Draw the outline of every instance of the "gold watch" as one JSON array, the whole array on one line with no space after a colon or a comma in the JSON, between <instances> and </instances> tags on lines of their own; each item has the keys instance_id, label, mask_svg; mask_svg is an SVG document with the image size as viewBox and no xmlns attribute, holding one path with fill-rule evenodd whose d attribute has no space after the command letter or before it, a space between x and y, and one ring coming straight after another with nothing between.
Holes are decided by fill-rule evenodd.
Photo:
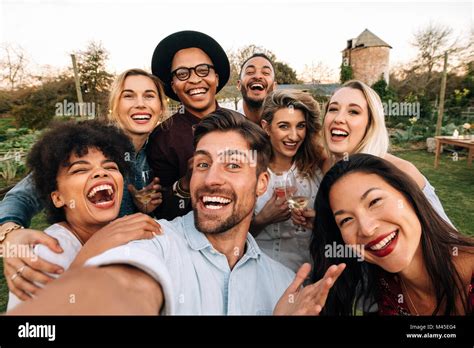
<instances>
[{"instance_id":1,"label":"gold watch","mask_svg":"<svg viewBox=\"0 0 474 348\"><path fill-rule=\"evenodd\" d=\"M4 241L8 233L9 233L15 230L23 228L23 227L13 222L7 222L0 226L0 243L1 245Z\"/></svg>"}]
</instances>

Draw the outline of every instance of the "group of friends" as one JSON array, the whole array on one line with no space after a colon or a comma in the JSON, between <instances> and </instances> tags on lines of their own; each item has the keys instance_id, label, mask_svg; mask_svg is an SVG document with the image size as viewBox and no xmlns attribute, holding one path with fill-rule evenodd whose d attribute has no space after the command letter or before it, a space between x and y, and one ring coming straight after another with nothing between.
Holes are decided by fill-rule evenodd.
<instances>
[{"instance_id":1,"label":"group of friends","mask_svg":"<svg viewBox=\"0 0 474 348\"><path fill-rule=\"evenodd\" d=\"M243 106L238 112L218 106L216 95L226 84L230 75L229 61L223 49L212 37L196 31L180 31L165 38L157 45L152 58L152 74L140 69L129 69L118 76L111 87L108 122L91 121L67 122L51 126L32 148L27 161L31 172L11 190L0 204L0 243L11 249L25 244L33 247L28 255L4 255L4 274L10 290L8 312L14 314L221 314L268 315L272 314L353 315L361 314L398 315L464 315L473 313L474 240L458 231L446 215L433 187L413 164L389 154L389 138L385 123L382 103L376 92L361 81L349 81L333 93L323 111L311 95L303 91L278 89L272 60L258 52L243 62L236 87L242 92ZM291 174L310 186L307 208L298 209L276 190L279 181ZM51 224L43 233L29 228L32 217L44 208ZM360 250L363 255L340 254L329 248L338 245ZM177 113L167 117L167 97L181 103ZM138 199L145 192L149 193L148 202Z\"/></svg>"}]
</instances>

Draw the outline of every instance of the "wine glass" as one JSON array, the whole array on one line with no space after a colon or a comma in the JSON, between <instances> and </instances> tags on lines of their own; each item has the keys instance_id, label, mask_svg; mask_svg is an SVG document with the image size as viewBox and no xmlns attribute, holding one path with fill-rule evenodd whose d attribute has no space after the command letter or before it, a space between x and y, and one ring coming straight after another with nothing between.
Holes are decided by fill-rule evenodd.
<instances>
[{"instance_id":1,"label":"wine glass","mask_svg":"<svg viewBox=\"0 0 474 348\"><path fill-rule=\"evenodd\" d=\"M152 181L151 175L151 171L142 171L141 174L139 182L141 187L140 190L136 191L135 194L135 199L137 199L140 203L144 205L145 209L145 213L149 213L147 211L147 206L150 202L152 200L152 196L156 193L156 190L148 188L147 187Z\"/></svg>"},{"instance_id":2,"label":"wine glass","mask_svg":"<svg viewBox=\"0 0 474 348\"><path fill-rule=\"evenodd\" d=\"M285 182L286 180L286 176L282 173L275 173L275 176L273 186L274 191L278 198L285 198L286 196L285 188L286 184Z\"/></svg>"},{"instance_id":3,"label":"wine glass","mask_svg":"<svg viewBox=\"0 0 474 348\"><path fill-rule=\"evenodd\" d=\"M308 175L300 174L296 174L291 170L287 175L285 183L286 183L285 188L286 197L291 210L297 209L298 210L302 210L306 208L312 195L312 187L310 178ZM294 233L298 236L303 236L307 233L305 228L298 224Z\"/></svg>"}]
</instances>

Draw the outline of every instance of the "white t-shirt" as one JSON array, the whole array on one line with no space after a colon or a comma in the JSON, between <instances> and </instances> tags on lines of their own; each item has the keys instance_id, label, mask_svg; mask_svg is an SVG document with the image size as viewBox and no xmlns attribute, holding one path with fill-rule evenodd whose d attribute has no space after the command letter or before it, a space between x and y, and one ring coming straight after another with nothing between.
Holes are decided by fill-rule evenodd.
<instances>
[{"instance_id":1,"label":"white t-shirt","mask_svg":"<svg viewBox=\"0 0 474 348\"><path fill-rule=\"evenodd\" d=\"M39 244L34 247L33 252L39 257L51 263L59 265L65 270L67 270L79 252L82 246L81 242L77 238L74 234L64 227L58 224L53 224L44 231L48 235L57 239L62 249L64 250L63 253L56 253L52 251L46 246ZM11 292L9 292L9 299L7 309L7 311L12 309L23 301L20 299ZM51 276L56 278L60 275L48 273ZM43 286L37 282L36 285Z\"/></svg>"},{"instance_id":2,"label":"white t-shirt","mask_svg":"<svg viewBox=\"0 0 474 348\"><path fill-rule=\"evenodd\" d=\"M270 257L286 266L295 272L297 272L300 266L306 262L312 263L309 251L309 247L312 231L303 228L303 232L298 232L290 217L288 220L266 226L255 238L260 248ZM259 214L265 205L273 195L277 175L269 169L268 170L270 177L269 183L266 192L257 199L255 214ZM318 168L315 176L310 179L311 189L311 193L307 208L314 209L314 203L323 175ZM293 171L296 177L298 174L298 170L294 164L288 172L282 173L285 177L289 171Z\"/></svg>"}]
</instances>

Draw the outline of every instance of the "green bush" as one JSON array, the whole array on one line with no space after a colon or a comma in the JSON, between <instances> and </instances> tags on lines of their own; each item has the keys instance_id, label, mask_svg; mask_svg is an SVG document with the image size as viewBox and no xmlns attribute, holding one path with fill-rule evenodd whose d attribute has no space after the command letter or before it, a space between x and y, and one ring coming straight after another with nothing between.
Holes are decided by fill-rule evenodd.
<instances>
[{"instance_id":1,"label":"green bush","mask_svg":"<svg viewBox=\"0 0 474 348\"><path fill-rule=\"evenodd\" d=\"M76 100L75 88L73 79L68 77L62 77L57 80L45 82L41 86L28 88L18 92L15 104L12 108L11 114L15 118L17 126L33 129L41 129L46 127L55 116L56 108L56 103L61 103L65 100L72 101Z\"/></svg>"}]
</instances>

